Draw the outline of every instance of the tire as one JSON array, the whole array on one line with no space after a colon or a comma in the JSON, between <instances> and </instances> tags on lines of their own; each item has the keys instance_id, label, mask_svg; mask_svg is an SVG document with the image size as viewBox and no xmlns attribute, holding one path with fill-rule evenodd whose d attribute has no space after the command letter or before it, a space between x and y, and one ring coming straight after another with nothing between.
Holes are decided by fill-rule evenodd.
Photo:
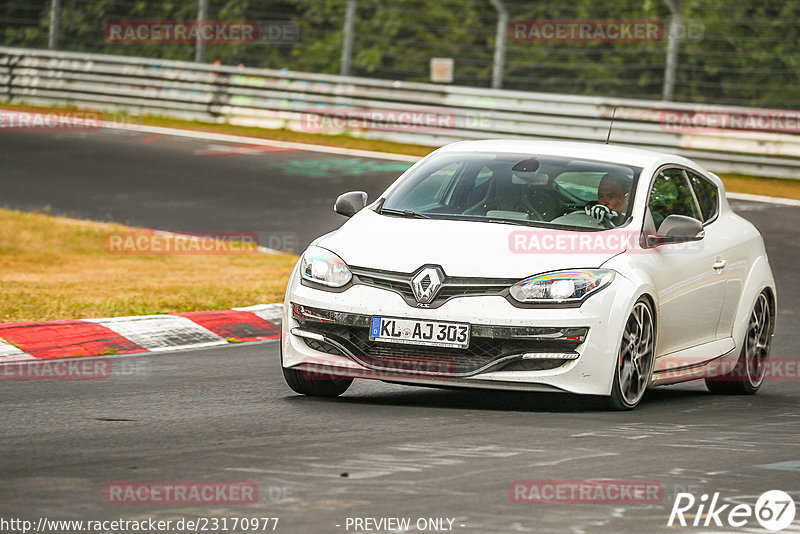
<instances>
[{"instance_id":1,"label":"tire","mask_svg":"<svg viewBox=\"0 0 800 534\"><path fill-rule=\"evenodd\" d=\"M711 393L717 394L740 395L751 395L756 393L763 383L774 329L774 312L771 301L766 291L762 291L757 299L750 316L748 327L738 361L731 372L714 377L705 378L706 386Z\"/></svg>"},{"instance_id":2,"label":"tire","mask_svg":"<svg viewBox=\"0 0 800 534\"><path fill-rule=\"evenodd\" d=\"M610 409L618 411L634 409L642 399L650 382L654 366L655 357L655 322L652 308L648 300L642 297L634 305L623 328L622 342L615 363L614 377L611 395L607 397L607 404Z\"/></svg>"},{"instance_id":3,"label":"tire","mask_svg":"<svg viewBox=\"0 0 800 534\"><path fill-rule=\"evenodd\" d=\"M312 375L312 373L305 372L290 368L282 368L284 377L287 384L291 389L297 393L309 396L322 397L338 397L346 391L352 383L353 379L342 379L326 375Z\"/></svg>"}]
</instances>

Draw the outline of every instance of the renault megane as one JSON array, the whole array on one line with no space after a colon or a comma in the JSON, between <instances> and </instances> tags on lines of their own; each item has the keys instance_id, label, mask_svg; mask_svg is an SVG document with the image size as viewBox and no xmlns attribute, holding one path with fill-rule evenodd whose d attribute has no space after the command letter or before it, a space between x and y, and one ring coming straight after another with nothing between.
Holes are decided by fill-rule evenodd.
<instances>
[{"instance_id":1,"label":"renault megane","mask_svg":"<svg viewBox=\"0 0 800 534\"><path fill-rule=\"evenodd\" d=\"M285 298L281 345L283 376L298 394L340 396L356 377L423 386L551 391L604 396L612 409L634 409L649 387L702 378L713 393L753 394L763 382L776 316L776 287L759 230L730 210L720 178L690 160L677 156L613 145L515 140L463 141L438 149L412 166L369 205L366 192L345 193L336 200L334 211L351 218L340 228L315 240L302 255L290 278Z\"/></svg>"}]
</instances>

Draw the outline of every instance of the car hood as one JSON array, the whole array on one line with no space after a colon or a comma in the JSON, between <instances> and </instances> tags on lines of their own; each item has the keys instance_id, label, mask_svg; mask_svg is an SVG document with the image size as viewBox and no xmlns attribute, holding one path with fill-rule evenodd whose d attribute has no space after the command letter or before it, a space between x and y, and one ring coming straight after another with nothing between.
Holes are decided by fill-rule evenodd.
<instances>
[{"instance_id":1,"label":"car hood","mask_svg":"<svg viewBox=\"0 0 800 534\"><path fill-rule=\"evenodd\" d=\"M586 232L543 229L497 223L409 218L380 215L369 209L364 209L348 221L339 229L322 237L315 244L339 255L350 266L411 273L426 264L440 265L447 276L510 278L522 278L539 273L562 269L585 268L597 268L614 256L625 250L624 245L614 250L584 250L580 247L546 247L560 237L565 244Z\"/></svg>"}]
</instances>

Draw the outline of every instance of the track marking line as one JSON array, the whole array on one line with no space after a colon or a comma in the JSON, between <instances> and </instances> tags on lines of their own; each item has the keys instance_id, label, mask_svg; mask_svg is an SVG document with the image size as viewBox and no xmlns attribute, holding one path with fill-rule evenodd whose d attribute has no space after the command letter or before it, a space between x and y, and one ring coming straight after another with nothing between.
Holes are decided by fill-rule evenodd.
<instances>
[{"instance_id":1,"label":"track marking line","mask_svg":"<svg viewBox=\"0 0 800 534\"><path fill-rule=\"evenodd\" d=\"M731 192L726 192L726 196L730 199L775 204L796 207L800 207L800 200L777 197Z\"/></svg>"},{"instance_id":2,"label":"track marking line","mask_svg":"<svg viewBox=\"0 0 800 534\"><path fill-rule=\"evenodd\" d=\"M280 141L258 138L201 131L133 124L125 124L103 121L100 126L104 128L115 129L145 133L185 137L213 141L219 141L237 144L244 144L275 147L292 150L298 150L379 159L399 161L416 162L422 157L357 149L352 149L319 145Z\"/></svg>"}]
</instances>

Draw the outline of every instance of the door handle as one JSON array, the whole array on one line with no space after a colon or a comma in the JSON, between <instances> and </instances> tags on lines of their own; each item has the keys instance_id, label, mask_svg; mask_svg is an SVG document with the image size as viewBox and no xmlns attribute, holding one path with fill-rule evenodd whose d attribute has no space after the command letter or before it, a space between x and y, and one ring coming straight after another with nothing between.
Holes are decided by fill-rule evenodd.
<instances>
[{"instance_id":1,"label":"door handle","mask_svg":"<svg viewBox=\"0 0 800 534\"><path fill-rule=\"evenodd\" d=\"M713 268L716 270L721 270L725 268L727 264L727 261L723 259L719 260L718 260L713 264Z\"/></svg>"}]
</instances>

